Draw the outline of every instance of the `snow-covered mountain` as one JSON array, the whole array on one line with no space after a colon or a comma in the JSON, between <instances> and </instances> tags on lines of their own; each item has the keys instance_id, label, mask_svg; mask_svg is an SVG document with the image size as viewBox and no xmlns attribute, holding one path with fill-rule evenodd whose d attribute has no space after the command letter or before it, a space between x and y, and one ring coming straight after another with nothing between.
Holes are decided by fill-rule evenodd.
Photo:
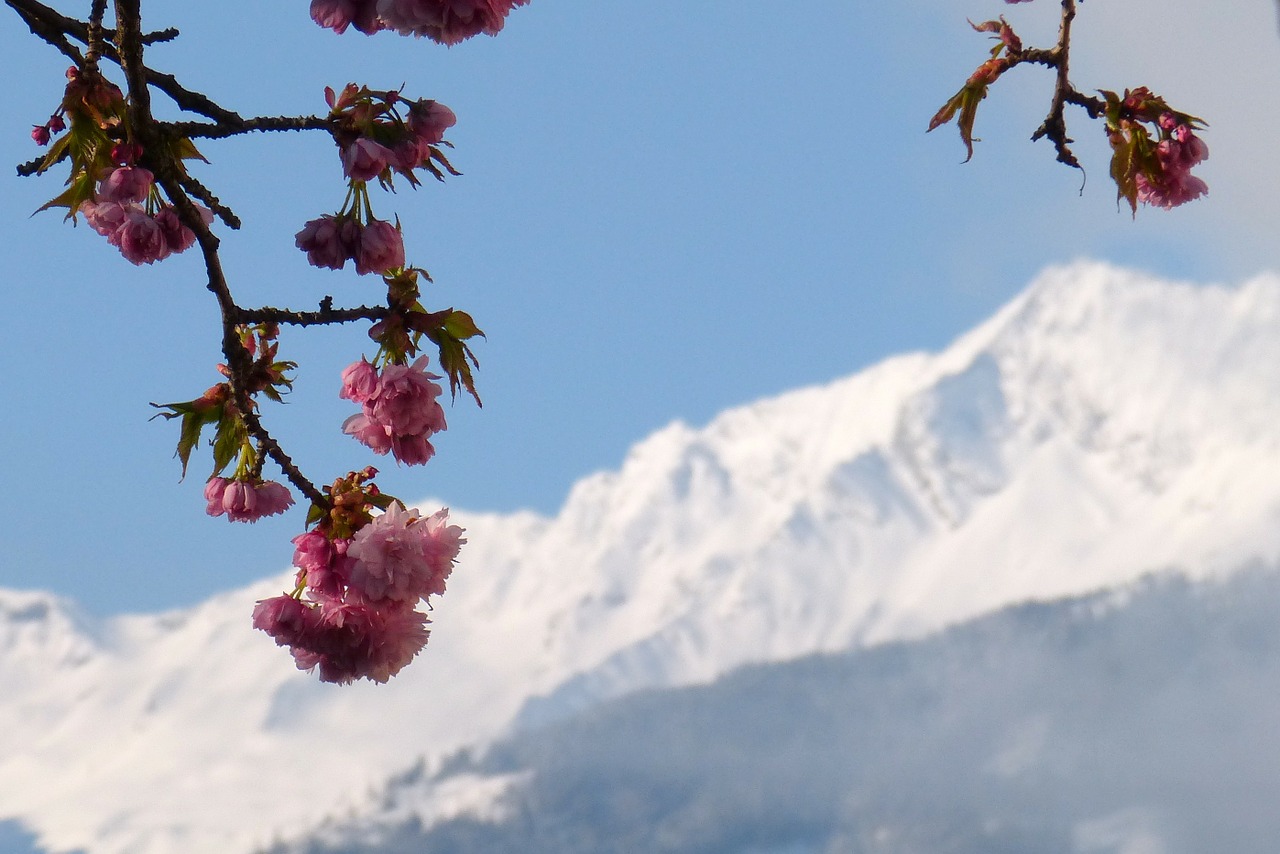
<instances>
[{"instance_id":1,"label":"snow-covered mountain","mask_svg":"<svg viewBox=\"0 0 1280 854\"><path fill-rule=\"evenodd\" d=\"M557 517L456 513L471 540L438 608L429 649L389 685L334 688L292 671L287 657L247 624L251 602L284 589L284 574L185 611L93 622L45 593L0 592L0 819L19 818L51 851L237 853L303 834L326 815L361 810L390 775L523 727L558 720L606 699L644 688L711 682L734 667L915 637L1010 604L1086 593L1165 569L1203 578L1280 555L1280 281L1266 276L1232 288L1163 282L1103 266L1082 264L1046 272L1023 295L941 353L903 355L843 380L730 410L700 430L676 423L636 445L619 471L590 476L575 487ZM423 808L432 820L488 808L497 792L465 787Z\"/></svg>"},{"instance_id":2,"label":"snow-covered mountain","mask_svg":"<svg viewBox=\"0 0 1280 854\"><path fill-rule=\"evenodd\" d=\"M1167 574L1083 597L1013 606L921 639L741 668L709 685L638 692L606 702L556 724L514 734L481 751L461 753L437 769L418 766L390 781L366 814L326 823L308 837L269 854L781 854L1274 854L1280 833L1280 738L1275 731L1275 702L1280 693L1280 567L1250 568L1221 581L1190 582ZM424 808L464 791L492 793L486 810L438 821L423 821Z\"/></svg>"}]
</instances>

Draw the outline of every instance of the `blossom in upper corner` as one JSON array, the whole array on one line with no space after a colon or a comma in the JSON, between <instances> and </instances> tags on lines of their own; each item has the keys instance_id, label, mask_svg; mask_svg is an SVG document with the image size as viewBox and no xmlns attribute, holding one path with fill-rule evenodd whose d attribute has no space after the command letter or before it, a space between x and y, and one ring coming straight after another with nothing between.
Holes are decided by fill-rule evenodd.
<instances>
[{"instance_id":1,"label":"blossom in upper corner","mask_svg":"<svg viewBox=\"0 0 1280 854\"><path fill-rule=\"evenodd\" d=\"M294 504L293 497L282 484L272 481L251 481L229 479L215 476L209 479L204 490L204 496L207 503L206 512L211 516L226 515L232 522L254 522L263 517L282 513Z\"/></svg>"},{"instance_id":2,"label":"blossom in upper corner","mask_svg":"<svg viewBox=\"0 0 1280 854\"><path fill-rule=\"evenodd\" d=\"M1190 171L1208 158L1208 147L1195 131L1206 124L1195 116L1174 110L1162 99L1144 86L1120 93L1099 89L1106 102L1106 131L1112 150L1111 175L1117 184L1118 198L1127 202L1134 214L1139 202L1169 209L1197 199L1208 192L1207 184Z\"/></svg>"},{"instance_id":3,"label":"blossom in upper corner","mask_svg":"<svg viewBox=\"0 0 1280 854\"><path fill-rule=\"evenodd\" d=\"M1159 168L1148 173L1140 171L1135 177L1138 200L1144 203L1169 209L1196 199L1208 192L1207 184L1201 179L1191 174L1189 170L1208 158L1208 147L1187 123L1178 122L1173 113L1164 113L1159 120L1159 127L1169 135L1156 145L1155 158Z\"/></svg>"},{"instance_id":4,"label":"blossom in upper corner","mask_svg":"<svg viewBox=\"0 0 1280 854\"><path fill-rule=\"evenodd\" d=\"M383 28L376 14L376 0L312 0L310 7L311 18L320 26L331 29L340 34L346 31L349 26L354 25L356 29L367 34L372 34Z\"/></svg>"},{"instance_id":5,"label":"blossom in upper corner","mask_svg":"<svg viewBox=\"0 0 1280 854\"><path fill-rule=\"evenodd\" d=\"M515 6L527 4L528 0L377 0L377 14L386 27L405 35L424 36L444 45L453 45L481 33L495 35L502 30L507 15Z\"/></svg>"}]
</instances>

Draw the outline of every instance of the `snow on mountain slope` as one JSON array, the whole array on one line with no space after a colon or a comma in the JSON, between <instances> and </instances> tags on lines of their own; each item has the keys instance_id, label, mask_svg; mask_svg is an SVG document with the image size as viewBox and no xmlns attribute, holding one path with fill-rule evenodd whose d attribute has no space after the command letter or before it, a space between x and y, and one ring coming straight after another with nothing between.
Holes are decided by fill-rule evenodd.
<instances>
[{"instance_id":1,"label":"snow on mountain slope","mask_svg":"<svg viewBox=\"0 0 1280 854\"><path fill-rule=\"evenodd\" d=\"M393 771L493 737L513 725L538 723L636 688L709 681L735 666L920 634L1015 602L1087 592L1166 567L1205 576L1280 554L1280 281L1266 276L1235 288L1170 284L1096 264L1047 271L1026 293L942 353L905 355L821 388L804 389L727 412L701 430L676 423L636 445L620 469L580 481L556 518L456 513L471 541L436 613L433 639L423 656L389 685L333 688L291 671L289 657L247 626L251 602L284 589L284 576L217 597L190 611L87 624L68 606L41 594L0 593L0 684L14 687L0 711L0 819L21 818L50 849L98 852L240 852L298 833L334 810L360 809L366 794Z\"/></svg>"}]
</instances>

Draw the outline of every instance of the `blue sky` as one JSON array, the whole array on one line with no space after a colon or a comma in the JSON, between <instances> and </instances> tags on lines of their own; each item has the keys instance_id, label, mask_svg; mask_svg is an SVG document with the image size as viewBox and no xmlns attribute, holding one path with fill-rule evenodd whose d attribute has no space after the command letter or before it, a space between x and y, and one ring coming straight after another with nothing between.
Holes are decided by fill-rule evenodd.
<instances>
[{"instance_id":1,"label":"blue sky","mask_svg":"<svg viewBox=\"0 0 1280 854\"><path fill-rule=\"evenodd\" d=\"M1271 152L1280 129L1269 96L1280 73L1280 42L1269 2L1138 1L1081 6L1073 80L1083 89L1149 85L1177 107L1209 119L1209 197L1179 211L1118 212L1100 129L1070 113L1087 177L1054 164L1049 146L1026 141L1047 108L1049 73L1029 68L997 85L979 113L977 154L968 165L953 126L925 135L927 120L983 58L988 42L964 23L1005 14L1029 44L1052 39L1056 3L1010 6L994 0L869 4L817 0L793 17L772 3L536 0L512 14L504 34L447 49L420 40L323 32L309 21L306 2L195 4L166 0L144 4L149 28L178 25L186 35L149 53L148 62L246 115L321 112L323 86L356 81L443 101L460 117L450 136L462 178L374 200L379 216L402 219L410 258L436 277L428 302L469 310L490 336L478 346L483 411L460 399L428 467L401 470L339 434L350 405L336 397L338 371L371 348L362 328L285 332L281 354L302 363L290 403L263 414L306 471L325 482L350 469L380 463L383 488L410 501L432 495L457 508L554 512L576 478L618 464L630 444L674 418L701 424L722 408L847 374L898 351L940 347L1016 293L1045 265L1089 256L1196 281L1237 280L1275 265L1275 202L1280 176ZM6 543L0 586L52 588L100 614L181 606L286 566L302 512L247 527L205 517L200 495L209 457L194 459L190 478L178 484L175 425L150 420L149 402L191 399L216 380L218 320L195 253L138 270L90 231L32 211L59 191L64 174L18 180L8 166L0 174L5 244L3 335L9 412L0 429L9 486L0 493ZM314 271L292 244L303 221L337 208L345 191L335 149L323 134L296 134L202 143L210 163L195 172L246 221L242 233L226 234L224 264L241 304L312 306L329 294L341 305L379 300L378 285L351 272ZM13 165L39 153L26 134L58 104L66 63L1 10L0 45L12 70L0 160Z\"/></svg>"}]
</instances>

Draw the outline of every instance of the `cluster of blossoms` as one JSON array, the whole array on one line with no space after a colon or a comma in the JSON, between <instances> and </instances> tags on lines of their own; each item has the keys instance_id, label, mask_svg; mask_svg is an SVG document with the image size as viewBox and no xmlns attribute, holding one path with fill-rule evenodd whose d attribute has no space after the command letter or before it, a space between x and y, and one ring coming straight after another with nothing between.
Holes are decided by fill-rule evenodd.
<instances>
[{"instance_id":1,"label":"cluster of blossoms","mask_svg":"<svg viewBox=\"0 0 1280 854\"><path fill-rule=\"evenodd\" d=\"M1107 104L1107 131L1113 154L1111 171L1119 189L1119 197L1127 199L1135 209L1138 202L1168 209L1191 201L1207 193L1209 189L1202 179L1191 174L1191 169L1208 158L1208 147L1194 130L1204 122L1192 116L1171 110L1163 99L1142 87L1125 93L1122 97L1113 92L1102 92Z\"/></svg>"},{"instance_id":2,"label":"cluster of blossoms","mask_svg":"<svg viewBox=\"0 0 1280 854\"><path fill-rule=\"evenodd\" d=\"M336 215L326 215L308 222L295 236L295 245L307 254L308 260L313 266L337 270L343 268L348 260L354 261L357 273L362 275L372 273L384 275L405 265L405 253L402 234L398 226L388 222L370 218L367 223L361 223L354 214L341 213Z\"/></svg>"},{"instance_id":3,"label":"cluster of blossoms","mask_svg":"<svg viewBox=\"0 0 1280 854\"><path fill-rule=\"evenodd\" d=\"M71 120L71 134L58 140L41 165L41 171L69 154L72 164L71 188L45 206L69 207L69 218L82 213L92 229L102 235L134 265L150 264L190 248L196 240L193 231L182 222L172 206L164 203L151 171L137 164L143 153L139 145L114 139L124 125L125 101L120 89L97 74L72 68L67 71L68 83L63 107L43 125L34 126L31 136L38 145L49 145L54 135L68 128L63 113ZM199 205L195 206L207 224L212 222L212 213ZM187 150L187 156L196 156L193 146Z\"/></svg>"},{"instance_id":4,"label":"cluster of blossoms","mask_svg":"<svg viewBox=\"0 0 1280 854\"><path fill-rule=\"evenodd\" d=\"M253 625L273 637L278 645L289 647L299 670L318 670L321 681L346 684L362 677L384 683L409 663L428 641L427 616L415 607L430 596L442 594L464 539L461 527L449 524L447 508L425 517L394 500L383 501L375 486L363 484L377 472L369 469L338 480L329 490L335 504L314 529L296 537L293 562L297 570L295 592L260 601L253 613ZM383 513L375 517L368 511L369 504L387 504Z\"/></svg>"},{"instance_id":5,"label":"cluster of blossoms","mask_svg":"<svg viewBox=\"0 0 1280 854\"><path fill-rule=\"evenodd\" d=\"M343 431L380 455L390 452L399 462L410 465L426 464L436 452L428 439L435 433L446 429L445 412L438 401L442 388L433 381L441 376L426 371L427 357L423 356L410 365L387 364L380 370L364 359L351 365L343 372L340 396L362 406L361 413L348 417L343 425Z\"/></svg>"},{"instance_id":6,"label":"cluster of blossoms","mask_svg":"<svg viewBox=\"0 0 1280 854\"><path fill-rule=\"evenodd\" d=\"M444 178L436 164L452 169L438 146L444 143L444 133L456 124L456 116L450 108L432 99L407 100L395 91L380 92L349 84L338 94L327 86L324 94L336 127L334 132L344 171L351 180L366 182L375 179L389 184L392 170L416 184L415 169L426 169L439 179Z\"/></svg>"},{"instance_id":7,"label":"cluster of blossoms","mask_svg":"<svg viewBox=\"0 0 1280 854\"><path fill-rule=\"evenodd\" d=\"M327 86L325 92L343 170L350 184L346 205L336 213L309 220L295 236L295 244L315 267L341 270L349 259L355 263L357 273L386 275L406 265L403 238L399 225L373 218L366 184L375 179L385 187L392 186L393 176L399 174L415 186L420 182L414 171L423 169L442 181L446 172L457 174L441 150L445 131L457 122L451 109L429 98L410 102L394 91L382 92L349 84L339 94Z\"/></svg>"},{"instance_id":8,"label":"cluster of blossoms","mask_svg":"<svg viewBox=\"0 0 1280 854\"><path fill-rule=\"evenodd\" d=\"M150 264L189 249L195 242L194 232L182 222L172 206L160 203L153 175L149 170L133 164L133 152L138 147L121 143L113 157L118 164L103 172L97 186L94 199L82 202L78 208L92 229L106 238L109 244L117 248L125 258L135 265ZM202 206L196 205L206 224L212 223L212 213Z\"/></svg>"},{"instance_id":9,"label":"cluster of blossoms","mask_svg":"<svg viewBox=\"0 0 1280 854\"><path fill-rule=\"evenodd\" d=\"M412 660L428 641L428 597L442 594L464 539L444 509L425 517L377 489L372 468L350 473L322 490L310 483L262 423L258 410L261 396L280 403L296 363L277 359L278 323L305 325L343 323L361 317L376 320L369 334L380 346L372 363L363 359L344 371L341 396L361 406L342 429L372 450L408 465L423 465L435 455L430 437L447 428L438 385L419 349L428 340L440 349L439 369L448 376L453 395L463 388L479 402L470 369L478 364L466 341L483 333L465 311L424 309L417 284L427 271L407 265L400 222L375 218L370 201L370 182L391 191L397 178L417 187L426 173L440 180L457 173L444 153L455 115L445 104L349 84L339 94L327 88L328 117L258 117L248 121L142 64L145 45L171 39L176 30L148 34L119 20L114 30L103 29L106 3L94 3L87 22L30 17L32 31L74 58L62 102L44 124L31 126L31 140L47 149L39 159L19 167L19 173L43 173L62 163L70 165L65 189L39 209L62 207L73 222L80 215L133 265L154 263L200 243L211 290L221 311L224 379L193 400L151 405L181 426L176 450L185 478L192 453L211 432L213 467L203 490L207 515L244 523L283 513L295 504L289 486L263 477L263 464L270 459L310 502L306 531L294 539L295 590L257 603L252 623L291 651L299 669L318 670L323 682L348 683L362 677L384 683ZM188 159L203 159L190 137L220 139L252 130L324 129L335 141L349 192L340 209L307 222L294 240L313 266L381 275L387 286L386 308L335 309L327 296L317 312L242 307L234 299L206 229L216 215L231 228L239 227L235 214L183 166ZM481 33L498 34L511 10L529 0L311 0L313 20L340 33L352 25L366 33L389 30L451 45ZM147 105L152 87L209 122L158 121ZM98 62L105 56L126 72L128 94L105 77ZM65 45L67 35L87 45L83 55ZM136 3L127 17L138 25Z\"/></svg>"},{"instance_id":10,"label":"cluster of blossoms","mask_svg":"<svg viewBox=\"0 0 1280 854\"><path fill-rule=\"evenodd\" d=\"M44 124L32 126L31 137L36 144L42 146L48 145L54 135L62 132L66 127L65 121L60 114L56 113Z\"/></svg>"},{"instance_id":11,"label":"cluster of blossoms","mask_svg":"<svg viewBox=\"0 0 1280 854\"><path fill-rule=\"evenodd\" d=\"M294 504L294 500L287 487L275 481L249 480L238 480L214 476L207 481L204 492L207 503L206 513L215 517L225 514L231 522L254 522L261 518L282 513Z\"/></svg>"},{"instance_id":12,"label":"cluster of blossoms","mask_svg":"<svg viewBox=\"0 0 1280 854\"><path fill-rule=\"evenodd\" d=\"M976 31L990 33L997 43L991 48L990 57L972 73L960 90L939 109L929 122L929 132L955 119L969 156L965 160L972 159L976 113L990 86L1011 68L1026 62L1046 65L1058 69L1058 81L1048 117L1032 135L1032 140L1045 138L1053 142L1059 162L1082 169L1070 146L1062 111L1067 103L1085 108L1091 118L1102 118L1112 151L1111 176L1118 187L1118 198L1126 200L1135 214L1139 203L1170 209L1198 198L1209 191L1203 180L1191 174L1191 169L1208 158L1208 146L1194 132L1205 123L1192 115L1172 110L1165 101L1145 87L1125 91L1124 96L1100 89L1101 98L1085 95L1071 86L1066 76L1070 22L1075 13L1075 0L1063 0L1063 19L1058 44L1053 50L1027 50L1004 18L971 25ZM1010 5L1030 0L1006 0Z\"/></svg>"},{"instance_id":13,"label":"cluster of blossoms","mask_svg":"<svg viewBox=\"0 0 1280 854\"><path fill-rule=\"evenodd\" d=\"M403 35L424 36L444 45L452 45L481 33L495 35L502 30L507 16L515 6L525 5L529 0L312 0L310 10L312 19L321 26L342 34L350 25L367 35L383 30L393 30Z\"/></svg>"}]
</instances>

